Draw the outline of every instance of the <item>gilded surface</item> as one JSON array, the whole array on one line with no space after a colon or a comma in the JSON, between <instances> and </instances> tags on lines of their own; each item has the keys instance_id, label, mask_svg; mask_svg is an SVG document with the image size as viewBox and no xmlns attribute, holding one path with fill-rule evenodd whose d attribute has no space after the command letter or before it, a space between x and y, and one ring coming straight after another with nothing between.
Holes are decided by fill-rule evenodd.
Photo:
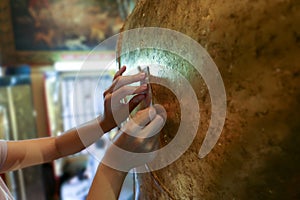
<instances>
[{"instance_id":1,"label":"gilded surface","mask_svg":"<svg viewBox=\"0 0 300 200\"><path fill-rule=\"evenodd\" d=\"M217 145L208 156L200 160L197 156L210 116L210 105L209 98L200 76L192 72L186 74L190 81L196 89L201 112L201 125L195 140L186 153L168 167L151 173L138 175L139 185L139 199L296 199L300 198L298 187L300 183L300 154L299 150L300 140L299 90L300 80L300 5L298 0L227 1L223 1L153 0L141 0L125 23L124 30L141 27L163 27L179 31L188 35L197 41L206 48L216 63L222 75L225 84L228 101L227 117L224 129ZM189 65L164 52L156 54L151 51L137 52L130 56L132 63L125 58L121 58L120 65L129 64L132 68L136 59L154 59L158 62L166 63L184 73L190 71ZM172 133L176 128L177 119L178 114L175 97L167 94L165 88L154 87L154 98L166 105L168 112L168 125L165 129L162 140L172 138Z\"/></svg>"}]
</instances>

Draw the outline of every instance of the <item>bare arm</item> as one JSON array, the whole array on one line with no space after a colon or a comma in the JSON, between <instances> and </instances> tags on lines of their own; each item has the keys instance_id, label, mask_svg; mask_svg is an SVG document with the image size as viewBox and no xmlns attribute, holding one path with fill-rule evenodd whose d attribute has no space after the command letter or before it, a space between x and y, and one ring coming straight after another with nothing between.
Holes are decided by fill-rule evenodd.
<instances>
[{"instance_id":1,"label":"bare arm","mask_svg":"<svg viewBox=\"0 0 300 200\"><path fill-rule=\"evenodd\" d=\"M140 166L150 161L155 157L151 156L143 156L143 158L136 158L135 154L127 154L126 156L115 149L112 144L107 151L102 161L99 165L87 198L87 200L101 199L112 200L118 199L123 182L127 174L132 168ZM137 115L126 124L124 130L126 132L121 132L114 142L115 145L127 151L127 152L144 153L152 152L158 148L158 142L159 134L157 134L161 129L163 127L166 116L165 114L158 115L153 107L138 112ZM144 136L144 138L135 137L131 135L137 135ZM142 129L135 129L137 124ZM149 112L151 108L153 112ZM146 138L151 135L152 137Z\"/></svg>"},{"instance_id":2,"label":"bare arm","mask_svg":"<svg viewBox=\"0 0 300 200\"><path fill-rule=\"evenodd\" d=\"M0 171L1 173L47 162L69 155L79 152L90 145L101 137L106 132L114 128L117 124L114 119L112 113L118 110L127 109L132 110L140 101L144 99L144 95L142 93L148 88L133 86L127 86L127 85L145 78L145 75L141 74L130 76L121 76L125 70L124 66L120 71L116 73L112 86L104 93L105 101L105 112L102 119L99 118L78 127L65 132L63 135L55 137L50 137L27 140L15 141L8 141L7 146L7 157ZM127 95L137 94L127 105L123 104L120 104L120 100L127 96ZM119 116L122 121L127 118L126 112L119 112L124 115ZM113 106L111 102L119 102L119 104L115 103Z\"/></svg>"},{"instance_id":3,"label":"bare arm","mask_svg":"<svg viewBox=\"0 0 300 200\"><path fill-rule=\"evenodd\" d=\"M61 157L75 153L81 151L84 147L78 136L76 129L72 129L68 131L63 135L58 137L49 137L27 140L15 141L11 141L7 142L7 157L5 162L1 170L1 172L11 171L14 170L34 165L49 162Z\"/></svg>"},{"instance_id":4,"label":"bare arm","mask_svg":"<svg viewBox=\"0 0 300 200\"><path fill-rule=\"evenodd\" d=\"M115 169L109 167L101 163L102 164L99 164L98 168L88 195L87 200L100 199L110 200L114 200L118 199L122 186L122 185L127 174L127 172L119 171Z\"/></svg>"}]
</instances>

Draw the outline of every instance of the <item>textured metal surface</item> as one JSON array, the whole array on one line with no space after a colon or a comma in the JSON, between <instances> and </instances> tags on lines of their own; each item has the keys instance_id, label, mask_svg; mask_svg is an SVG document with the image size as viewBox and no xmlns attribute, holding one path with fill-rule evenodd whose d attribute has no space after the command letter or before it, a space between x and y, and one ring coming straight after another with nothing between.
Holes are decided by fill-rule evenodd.
<instances>
[{"instance_id":1,"label":"textured metal surface","mask_svg":"<svg viewBox=\"0 0 300 200\"><path fill-rule=\"evenodd\" d=\"M213 151L206 157L200 160L197 156L210 115L210 102L206 89L200 77L190 70L189 64L171 55L167 52L149 50L139 50L120 58L120 64L132 67L145 63L149 60L162 63L169 68L173 68L185 74L188 79L198 93L198 99L201 110L201 126L195 140L187 152L174 163L164 169L145 174L138 174L139 186L139 199L300 199L298 187L300 180L299 168L300 164L299 139L299 101L300 67L299 62L300 46L300 6L297 0L228 1L148 0L141 0L125 24L124 30L141 27L164 27L185 33L197 41L206 48L217 64L224 80L228 99L228 115L222 135ZM169 120L165 128L162 140L166 137L166 143L170 140L178 122L178 111L175 98L165 89L153 86L153 97L166 106ZM161 71L159 76L175 84L181 84L172 79L172 74L165 74Z\"/></svg>"}]
</instances>

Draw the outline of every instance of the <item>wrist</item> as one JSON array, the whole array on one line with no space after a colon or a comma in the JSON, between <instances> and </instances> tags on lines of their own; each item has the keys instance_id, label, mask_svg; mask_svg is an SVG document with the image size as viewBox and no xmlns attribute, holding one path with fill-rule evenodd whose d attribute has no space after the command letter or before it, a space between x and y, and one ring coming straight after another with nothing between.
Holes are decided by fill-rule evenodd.
<instances>
[{"instance_id":1,"label":"wrist","mask_svg":"<svg viewBox=\"0 0 300 200\"><path fill-rule=\"evenodd\" d=\"M100 166L104 172L108 172L108 174L112 174L116 177L121 178L125 178L128 172L126 171L121 171L117 169L115 169L103 163L101 163Z\"/></svg>"},{"instance_id":2,"label":"wrist","mask_svg":"<svg viewBox=\"0 0 300 200\"><path fill-rule=\"evenodd\" d=\"M114 143L112 143L108 149L106 151L103 157L101 162L106 166L119 172L120 174L123 173L127 174L130 170L138 166L140 166L138 163L136 166L136 161L134 157L129 155L132 153L128 152L120 147L119 147Z\"/></svg>"},{"instance_id":3,"label":"wrist","mask_svg":"<svg viewBox=\"0 0 300 200\"><path fill-rule=\"evenodd\" d=\"M99 125L103 131L105 133L109 132L112 128L110 127L108 121L107 123L104 119L100 119L102 118L100 117L97 118Z\"/></svg>"}]
</instances>

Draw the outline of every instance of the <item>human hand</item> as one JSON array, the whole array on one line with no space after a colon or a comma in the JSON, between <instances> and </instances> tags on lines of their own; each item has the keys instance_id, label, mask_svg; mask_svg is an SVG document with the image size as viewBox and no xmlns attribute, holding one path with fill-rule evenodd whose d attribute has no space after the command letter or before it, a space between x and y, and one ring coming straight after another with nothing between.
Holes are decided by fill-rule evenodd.
<instances>
[{"instance_id":1,"label":"human hand","mask_svg":"<svg viewBox=\"0 0 300 200\"><path fill-rule=\"evenodd\" d=\"M127 171L127 172L131 169L142 165L153 160L155 156L155 150L157 150L159 146L159 134L157 134L162 128L165 122L166 118L166 113L163 107L158 105L153 105L155 106L137 112L135 116L128 121L121 130L117 137L113 140L113 144L108 149L102 161L105 164L120 171ZM141 156L136 156L139 154L144 154Z\"/></svg>"},{"instance_id":2,"label":"human hand","mask_svg":"<svg viewBox=\"0 0 300 200\"><path fill-rule=\"evenodd\" d=\"M109 131L118 125L119 125L128 117L131 112L146 96L147 89L147 85L135 86L129 86L129 84L140 81L144 80L146 76L145 73L140 73L135 75L127 76L122 76L126 69L126 67L124 66L115 74L112 85L103 93L104 99L104 114L101 120L100 125L104 133ZM135 95L130 101L126 103L121 102L127 95Z\"/></svg>"}]
</instances>

